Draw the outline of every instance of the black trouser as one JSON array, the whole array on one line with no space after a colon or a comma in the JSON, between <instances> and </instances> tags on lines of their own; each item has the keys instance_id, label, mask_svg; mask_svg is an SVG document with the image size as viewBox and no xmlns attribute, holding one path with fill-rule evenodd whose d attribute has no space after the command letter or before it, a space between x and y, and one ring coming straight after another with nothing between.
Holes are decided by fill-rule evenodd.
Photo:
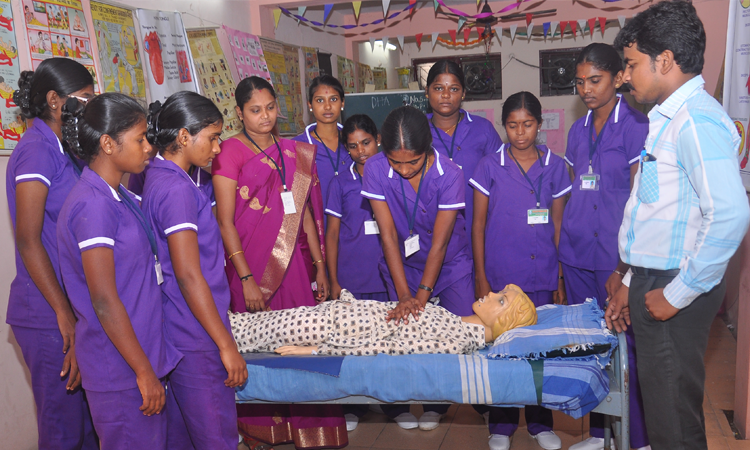
<instances>
[{"instance_id":1,"label":"black trouser","mask_svg":"<svg viewBox=\"0 0 750 450\"><path fill-rule=\"evenodd\" d=\"M705 374L704 359L711 325L723 300L726 288L724 280L710 291L700 296L691 304L666 321L658 321L652 318L645 308L645 293L655 289L664 288L674 277L649 276L634 274L630 284L629 297L630 314L638 351L638 375L641 385L648 436L653 450L678 450L707 449L703 408Z\"/></svg>"}]
</instances>

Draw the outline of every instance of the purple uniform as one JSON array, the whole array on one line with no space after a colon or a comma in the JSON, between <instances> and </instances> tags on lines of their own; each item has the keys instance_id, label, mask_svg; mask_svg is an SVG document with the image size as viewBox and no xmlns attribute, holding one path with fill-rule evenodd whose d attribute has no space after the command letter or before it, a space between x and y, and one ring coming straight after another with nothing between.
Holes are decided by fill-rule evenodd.
<instances>
[{"instance_id":1,"label":"purple uniform","mask_svg":"<svg viewBox=\"0 0 750 450\"><path fill-rule=\"evenodd\" d=\"M216 203L212 183L212 175L205 169L197 167L193 167L189 176L200 190L204 192L211 201L214 207ZM142 173L136 174L129 174L127 189L139 196L143 194L147 174L152 166L154 158L151 158L149 166L148 164Z\"/></svg>"},{"instance_id":2,"label":"purple uniform","mask_svg":"<svg viewBox=\"0 0 750 450\"><path fill-rule=\"evenodd\" d=\"M569 131L565 159L574 170L574 186L564 213L559 246L560 260L563 264L563 271L569 304L580 304L587 298L596 298L601 307L605 309L607 295L605 284L619 262L618 245L618 231L623 218L623 211L630 193L630 169L633 164L637 164L648 133L649 123L645 115L631 108L621 96L601 132L601 139L592 156L592 172L600 175L600 190L581 190L581 175L588 172L590 151L597 138L593 125L592 111L574 123ZM637 376L631 376L630 402L631 447L638 448L648 445L639 384ZM634 336L630 326L626 332L629 362L632 374L637 374L637 367ZM603 437L604 418L601 414L592 413L590 432L593 437Z\"/></svg>"},{"instance_id":3,"label":"purple uniform","mask_svg":"<svg viewBox=\"0 0 750 450\"><path fill-rule=\"evenodd\" d=\"M385 154L380 153L367 160L361 194L368 199L385 201L390 209L398 236L398 243L409 288L414 294L420 284L432 242L432 232L439 210L463 210L465 206L465 184L463 174L457 165L436 150L434 162L424 176L414 222L413 233L419 236L419 251L406 258L404 242L410 235L407 214L413 214L417 194L408 182L392 169ZM441 305L455 314L465 316L473 314L471 307L473 302L473 268L463 214L458 214L447 248L442 269L434 287L434 295L440 297ZM380 267L392 296L397 299L390 274L383 257Z\"/></svg>"},{"instance_id":4,"label":"purple uniform","mask_svg":"<svg viewBox=\"0 0 750 450\"><path fill-rule=\"evenodd\" d=\"M233 389L224 385L227 373L222 363L217 346L193 314L181 292L169 251L168 236L187 230L197 232L201 271L210 289L220 316L229 332L228 314L230 299L230 292L224 269L224 251L218 223L212 213L212 202L195 180L174 163L157 154L152 164L144 188L143 208L156 235L159 259L162 265L164 282L161 286L164 297L164 322L167 335L184 357L170 375L167 410L169 448L176 448L235 449L237 444L236 415Z\"/></svg>"},{"instance_id":5,"label":"purple uniform","mask_svg":"<svg viewBox=\"0 0 750 450\"><path fill-rule=\"evenodd\" d=\"M314 132L317 127L317 123L312 123L306 127L305 132L293 138L296 141L309 143L316 146L316 156L315 163L317 167L318 176L324 198L324 206L327 206L327 200L326 196L329 191L329 186L333 178L338 174L344 173L352 162L351 158L345 147L343 137L338 147L335 152L328 148L314 137ZM340 124L337 124L339 131L344 127Z\"/></svg>"},{"instance_id":6,"label":"purple uniform","mask_svg":"<svg viewBox=\"0 0 750 450\"><path fill-rule=\"evenodd\" d=\"M486 156L495 153L503 143L499 135L491 122L480 116L473 116L465 110L460 110L460 114L464 116L457 125L452 136L431 124L431 129L434 147L442 154L447 156L462 169L467 183L472 177L476 167L481 159ZM471 241L471 228L473 220L473 189L466 189L465 201L466 205L465 211L466 233L469 240L469 251L472 252ZM433 114L427 114L428 119L432 119Z\"/></svg>"},{"instance_id":7,"label":"purple uniform","mask_svg":"<svg viewBox=\"0 0 750 450\"><path fill-rule=\"evenodd\" d=\"M145 417L139 409L141 402L135 374L105 332L94 309L82 265L82 252L100 247L108 248L113 251L117 292L130 320L137 339L158 378L164 378L179 362L181 355L165 338L163 325L162 296L154 268L154 258L147 235L134 212L130 210L118 193L93 171L85 168L79 181L72 190L61 211L57 230L62 277L78 320L76 327L76 353L84 387L87 391L94 423L103 448L158 448L166 444L166 422L164 414ZM111 404L117 404L117 422L113 422ZM122 443L116 439L129 429L128 440ZM134 203L140 198L127 192Z\"/></svg>"},{"instance_id":8,"label":"purple uniform","mask_svg":"<svg viewBox=\"0 0 750 450\"><path fill-rule=\"evenodd\" d=\"M514 283L526 292L543 291L555 291L558 287L558 260L554 237L555 231L551 216L546 224L529 225L527 221L528 209L551 209L553 201L571 191L571 183L564 161L544 146L538 146L542 158L532 165L527 174L533 185L533 189L509 153L509 145L505 144L493 155L488 156L480 161L469 183L478 191L489 197L488 212L485 239L485 268L488 280L493 291L502 290L507 284ZM540 207L536 207L537 199L535 192L541 180Z\"/></svg>"},{"instance_id":9,"label":"purple uniform","mask_svg":"<svg viewBox=\"0 0 750 450\"><path fill-rule=\"evenodd\" d=\"M33 392L36 404L39 436L38 444L40 448L60 448L65 449L98 448L88 407L81 389L70 395L66 389L67 378L61 379L59 375L65 356L61 351L63 343L54 311L32 280L16 247L15 254L16 276L11 284L6 321L12 328L23 354L24 360L31 374ZM78 179L73 160L65 154L58 138L43 120L37 118L25 133L10 157L6 174L6 190L11 219L15 230L16 226L16 188L21 183L34 181L42 183L48 188L41 234L41 241L49 257L58 282L62 285L58 255L57 226L59 213L66 198Z\"/></svg>"},{"instance_id":10,"label":"purple uniform","mask_svg":"<svg viewBox=\"0 0 750 450\"><path fill-rule=\"evenodd\" d=\"M386 287L378 268L379 263L384 256L377 234L365 234L365 222L375 220L369 201L361 196L362 180L355 168L355 163L351 162L348 170L333 178L329 187L325 213L340 219L340 226L338 252L338 280L341 287L348 290L358 299L369 298L371 294L380 293L380 299L387 299Z\"/></svg>"}]
</instances>

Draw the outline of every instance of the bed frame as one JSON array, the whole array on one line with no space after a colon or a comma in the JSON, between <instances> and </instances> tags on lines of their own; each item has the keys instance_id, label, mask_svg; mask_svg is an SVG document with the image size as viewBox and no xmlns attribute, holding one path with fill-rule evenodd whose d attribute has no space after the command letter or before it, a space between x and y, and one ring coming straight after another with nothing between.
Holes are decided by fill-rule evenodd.
<instances>
[{"instance_id":1,"label":"bed frame","mask_svg":"<svg viewBox=\"0 0 750 450\"><path fill-rule=\"evenodd\" d=\"M606 398L591 412L605 414L605 450L611 450L611 441L614 437L618 449L629 449L629 388L630 390L627 344L624 333L617 333L618 346L613 352L610 364L606 369L609 377L610 391ZM379 404L383 402L375 398L367 396L349 396L330 401L286 402L296 404L322 404L326 403L341 404ZM443 401L410 401L406 402L395 402L392 404L444 404L449 402ZM277 403L258 400L248 403ZM614 436L612 436L612 428L614 428Z\"/></svg>"}]
</instances>

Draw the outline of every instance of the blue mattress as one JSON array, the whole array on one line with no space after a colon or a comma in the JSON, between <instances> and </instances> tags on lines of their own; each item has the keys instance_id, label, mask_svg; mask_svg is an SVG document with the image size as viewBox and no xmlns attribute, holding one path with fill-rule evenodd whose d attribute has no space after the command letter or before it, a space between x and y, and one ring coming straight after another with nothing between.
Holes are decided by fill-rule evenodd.
<instances>
[{"instance_id":1,"label":"blue mattress","mask_svg":"<svg viewBox=\"0 0 750 450\"><path fill-rule=\"evenodd\" d=\"M337 376L318 371L293 368L272 368L256 364L248 364L249 380L245 386L236 390L236 398L239 403L270 402L288 403L297 402L335 402L350 396L368 396L384 403L401 402L444 402L517 406L537 404L537 394L531 364L527 361L490 360L486 358L486 350L472 355L404 355L350 356L344 357ZM541 396L542 406L564 412L575 418L579 418L591 411L605 398L609 391L608 373L600 369L596 361L568 361L561 359L544 361Z\"/></svg>"}]
</instances>

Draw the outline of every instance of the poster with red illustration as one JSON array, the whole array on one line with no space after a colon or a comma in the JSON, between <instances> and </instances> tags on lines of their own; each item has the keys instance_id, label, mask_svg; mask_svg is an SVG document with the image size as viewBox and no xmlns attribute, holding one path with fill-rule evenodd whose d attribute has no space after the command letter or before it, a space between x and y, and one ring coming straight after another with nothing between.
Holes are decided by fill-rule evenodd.
<instances>
[{"instance_id":1,"label":"poster with red illustration","mask_svg":"<svg viewBox=\"0 0 750 450\"><path fill-rule=\"evenodd\" d=\"M163 102L173 93L186 90L200 93L194 72L193 61L184 26L180 13L138 9L136 14L141 30L143 52L149 57L142 59L145 63L144 74L152 102L158 100Z\"/></svg>"},{"instance_id":2,"label":"poster with red illustration","mask_svg":"<svg viewBox=\"0 0 750 450\"><path fill-rule=\"evenodd\" d=\"M44 1L28 0L21 0L26 31L25 35L28 40L32 68L36 69L43 60L54 57L65 57L73 59L85 66L93 76L95 92L100 92L90 36L82 5L80 0L48 0Z\"/></svg>"}]
</instances>

